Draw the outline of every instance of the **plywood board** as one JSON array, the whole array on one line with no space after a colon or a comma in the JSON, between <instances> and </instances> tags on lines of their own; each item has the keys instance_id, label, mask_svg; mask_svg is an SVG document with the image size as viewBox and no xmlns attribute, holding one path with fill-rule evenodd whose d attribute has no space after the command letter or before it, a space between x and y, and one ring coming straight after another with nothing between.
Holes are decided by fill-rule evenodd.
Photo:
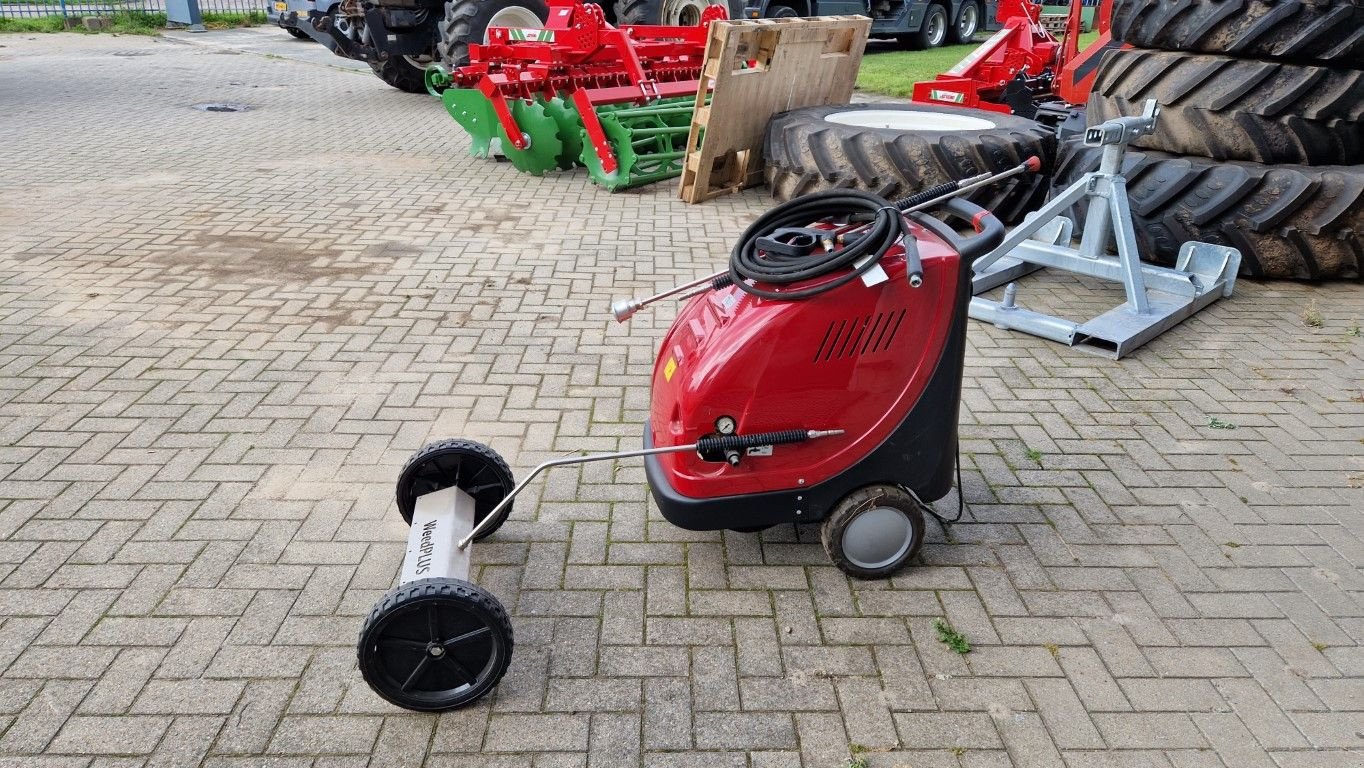
<instances>
[{"instance_id":1,"label":"plywood board","mask_svg":"<svg viewBox=\"0 0 1364 768\"><path fill-rule=\"evenodd\" d=\"M706 88L699 89L687 146L687 157L680 183L680 197L692 204L762 183L762 146L766 125L773 114L805 106L847 103L851 97L872 20L862 16L832 16L807 19L770 19L712 22L702 70L703 81L712 83L708 105Z\"/></svg>"}]
</instances>

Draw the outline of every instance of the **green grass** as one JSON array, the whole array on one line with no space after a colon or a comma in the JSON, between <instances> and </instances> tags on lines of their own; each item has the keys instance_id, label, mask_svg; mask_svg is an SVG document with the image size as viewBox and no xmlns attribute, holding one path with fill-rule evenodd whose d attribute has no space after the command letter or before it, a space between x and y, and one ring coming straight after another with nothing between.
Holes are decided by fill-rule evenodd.
<instances>
[{"instance_id":1,"label":"green grass","mask_svg":"<svg viewBox=\"0 0 1364 768\"><path fill-rule=\"evenodd\" d=\"M50 33L63 31L63 18L59 16L43 16L41 17L11 18L0 18L0 33Z\"/></svg>"},{"instance_id":2,"label":"green grass","mask_svg":"<svg viewBox=\"0 0 1364 768\"><path fill-rule=\"evenodd\" d=\"M136 13L122 12L111 15L112 27L97 32L156 36L167 26L167 16L163 13ZM63 19L59 14L39 17L17 18L0 18L0 33L49 33L65 31ZM246 12L206 12L201 15L204 26L209 29L223 29L258 25L266 22L265 11ZM90 31L79 25L68 31L84 33Z\"/></svg>"},{"instance_id":3,"label":"green grass","mask_svg":"<svg viewBox=\"0 0 1364 768\"><path fill-rule=\"evenodd\" d=\"M974 45L958 45L918 51L898 50L894 43L873 41L868 43L856 84L857 90L900 98L908 98L912 93L914 83L929 80L950 69L972 52ZM1098 38L1098 33L1081 34L1080 43L1082 48Z\"/></svg>"}]
</instances>

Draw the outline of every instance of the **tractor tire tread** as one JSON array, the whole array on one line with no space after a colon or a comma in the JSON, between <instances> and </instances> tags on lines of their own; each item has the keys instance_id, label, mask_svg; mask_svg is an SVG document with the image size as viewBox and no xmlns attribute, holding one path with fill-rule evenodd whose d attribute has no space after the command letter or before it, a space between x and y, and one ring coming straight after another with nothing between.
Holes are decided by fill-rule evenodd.
<instances>
[{"instance_id":1,"label":"tractor tire tread","mask_svg":"<svg viewBox=\"0 0 1364 768\"><path fill-rule=\"evenodd\" d=\"M999 172L1015 166L1035 155L1049 168L1055 155L1055 138L1032 121L1008 115L987 113L995 128L972 131L901 131L845 125L825 120L829 114L862 109L928 111L954 115L971 114L960 109L919 105L856 104L804 108L779 114L770 121L764 141L765 175L774 197L783 201L821 190L845 188L867 190L891 199L906 196L931 186L988 172ZM1048 184L1041 175L1028 175L970 193L967 198L991 210L1005 222L1016 222L1043 202Z\"/></svg>"},{"instance_id":2,"label":"tractor tire tread","mask_svg":"<svg viewBox=\"0 0 1364 768\"><path fill-rule=\"evenodd\" d=\"M450 0L445 5L444 17L439 25L439 41L437 45L438 58L448 71L452 71L469 63L469 44L482 42L489 23L499 10L509 5L519 5L537 14L543 24L548 15L548 7L544 0L516 0L509 2L502 0Z\"/></svg>"},{"instance_id":3,"label":"tractor tire tread","mask_svg":"<svg viewBox=\"0 0 1364 768\"><path fill-rule=\"evenodd\" d=\"M1248 277L1304 280L1359 279L1364 262L1364 166L1268 165L1132 150L1127 153L1124 169L1137 243L1143 257L1160 264L1173 264L1184 242L1199 241L1236 247L1242 254L1241 274ZM1053 183L1059 190L1099 167L1103 150L1074 140L1063 143ZM1072 212L1076 221L1083 221L1087 205L1082 201Z\"/></svg>"},{"instance_id":4,"label":"tractor tire tread","mask_svg":"<svg viewBox=\"0 0 1364 768\"><path fill-rule=\"evenodd\" d=\"M1142 48L1223 54L1248 59L1276 58L1291 61L1364 68L1364 0L1154 0L1114 0L1111 19L1114 39Z\"/></svg>"},{"instance_id":5,"label":"tractor tire tread","mask_svg":"<svg viewBox=\"0 0 1364 768\"><path fill-rule=\"evenodd\" d=\"M654 25L662 23L662 17L663 3L659 0L617 0L614 4L617 25Z\"/></svg>"},{"instance_id":6,"label":"tractor tire tread","mask_svg":"<svg viewBox=\"0 0 1364 768\"><path fill-rule=\"evenodd\" d=\"M1239 160L1273 164L1332 165L1364 163L1364 71L1238 59L1220 56L1129 49L1110 52L1099 68L1087 108L1091 125L1126 115L1141 114L1145 100L1156 99L1162 106L1156 133L1138 139L1133 146L1180 154L1189 154L1221 160Z\"/></svg>"},{"instance_id":7,"label":"tractor tire tread","mask_svg":"<svg viewBox=\"0 0 1364 768\"><path fill-rule=\"evenodd\" d=\"M420 94L426 94L424 70L410 63L403 56L390 56L384 60L376 62L370 62L370 67L374 74L390 86L407 93Z\"/></svg>"}]
</instances>

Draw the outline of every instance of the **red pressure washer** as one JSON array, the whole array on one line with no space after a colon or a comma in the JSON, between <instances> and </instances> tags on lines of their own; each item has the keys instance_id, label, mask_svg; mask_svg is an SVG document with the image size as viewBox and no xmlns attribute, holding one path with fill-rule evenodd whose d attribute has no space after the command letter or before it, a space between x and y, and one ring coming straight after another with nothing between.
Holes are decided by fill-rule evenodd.
<instances>
[{"instance_id":1,"label":"red pressure washer","mask_svg":"<svg viewBox=\"0 0 1364 768\"><path fill-rule=\"evenodd\" d=\"M748 228L731 255L729 270L645 299L613 302L612 313L622 322L646 305L673 296L690 297L664 338L654 365L650 419L639 450L559 458L541 463L516 485L505 461L489 446L466 440L432 442L408 459L397 480L397 507L412 527L399 585L376 604L360 632L357 661L366 682L384 699L405 708L428 712L465 706L491 691L507 670L513 647L512 627L497 598L469 581L471 543L492 534L510 514L513 500L536 475L555 466L642 456L653 497L665 518L684 529L756 531L783 523L822 523L821 540L834 565L859 579L889 576L913 558L923 543L926 503L944 497L952 487L972 262L1000 245L1006 230L990 212L954 196L1041 167L1033 157L1011 171L949 183L892 203L865 191L834 190L801 197L769 211ZM938 218L916 212L932 207L971 226L977 234L964 238Z\"/></svg>"}]
</instances>

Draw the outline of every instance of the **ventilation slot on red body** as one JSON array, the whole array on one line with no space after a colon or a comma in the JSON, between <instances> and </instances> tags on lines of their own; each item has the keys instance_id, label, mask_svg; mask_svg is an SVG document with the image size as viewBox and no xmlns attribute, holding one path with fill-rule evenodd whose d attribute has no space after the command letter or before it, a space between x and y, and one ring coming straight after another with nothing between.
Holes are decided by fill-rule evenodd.
<instances>
[{"instance_id":1,"label":"ventilation slot on red body","mask_svg":"<svg viewBox=\"0 0 1364 768\"><path fill-rule=\"evenodd\" d=\"M889 350L907 311L903 309L896 312L884 312L862 317L831 321L812 361L816 363Z\"/></svg>"}]
</instances>

